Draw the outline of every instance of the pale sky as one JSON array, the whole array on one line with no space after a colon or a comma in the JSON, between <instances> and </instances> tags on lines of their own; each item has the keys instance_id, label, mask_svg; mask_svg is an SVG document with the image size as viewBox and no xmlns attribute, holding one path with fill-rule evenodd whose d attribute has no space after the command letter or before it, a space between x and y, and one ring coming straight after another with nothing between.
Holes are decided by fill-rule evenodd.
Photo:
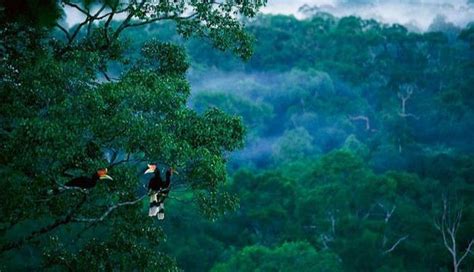
<instances>
[{"instance_id":1,"label":"pale sky","mask_svg":"<svg viewBox=\"0 0 474 272\"><path fill-rule=\"evenodd\" d=\"M268 0L267 6L260 10L264 13L293 15L299 18L304 18L304 15L298 11L300 7L306 4L310 6L317 6L322 11L328 12L338 17L353 15L359 16L363 18L372 18L387 23L413 24L422 30L426 30L433 20L438 14L443 15L448 21L453 23L458 26L464 27L468 23L474 21L474 5L470 6L466 4L467 0L373 0L374 4L370 6L356 7L341 6L341 0ZM69 25L79 22L83 20L82 14L73 8L66 7L67 21ZM417 2L422 4L412 4Z\"/></svg>"},{"instance_id":2,"label":"pale sky","mask_svg":"<svg viewBox=\"0 0 474 272\"><path fill-rule=\"evenodd\" d=\"M351 15L356 15L365 18L371 18L388 23L415 24L422 30L426 30L433 20L438 14L446 17L447 21L451 22L459 26L464 26L468 23L474 21L474 6L469 6L466 0L373 0L374 5L359 7L350 7L341 5L342 0L269 0L267 6L262 11L263 13L294 15L298 18L303 18L304 14L298 12L298 8L306 4L310 6L318 6L322 10L330 13L339 17Z\"/></svg>"},{"instance_id":3,"label":"pale sky","mask_svg":"<svg viewBox=\"0 0 474 272\"><path fill-rule=\"evenodd\" d=\"M292 14L297 15L299 7L300 7L306 4L311 5L335 5L337 1L333 0L268 0L266 7L261 10L265 13L280 14Z\"/></svg>"}]
</instances>

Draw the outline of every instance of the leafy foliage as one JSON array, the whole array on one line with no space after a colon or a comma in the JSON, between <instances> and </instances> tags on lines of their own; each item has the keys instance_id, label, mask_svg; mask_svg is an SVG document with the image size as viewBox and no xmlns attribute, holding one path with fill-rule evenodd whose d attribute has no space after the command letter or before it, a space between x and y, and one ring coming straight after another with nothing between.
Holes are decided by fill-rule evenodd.
<instances>
[{"instance_id":1,"label":"leafy foliage","mask_svg":"<svg viewBox=\"0 0 474 272\"><path fill-rule=\"evenodd\" d=\"M472 270L474 259L468 249L472 238L473 209L472 194L472 144L471 137L473 114L467 86L471 80L472 49L469 38L470 28L456 29L437 19L430 28L439 32L412 33L400 25L387 25L355 17L337 18L327 14L317 14L305 20L284 16L261 16L248 25L256 37L255 53L248 63L242 63L226 54L204 51L209 46L196 40L182 43L188 48L192 68L189 79L199 92L193 96L193 106L200 111L216 105L226 111L243 115L251 136L243 151L237 152L232 158L233 176L229 187L240 199L239 209L212 224L200 221L192 228L185 227L186 222L195 222L196 218L189 214L174 218L165 227L171 238L165 249L176 253L178 262L188 271L265 270L284 270L305 269L284 266L285 257L301 251L284 243L308 244L317 253L336 257L329 267L346 271L419 271L454 270L452 255L444 243L440 226L455 222L459 225L455 235L457 259L466 254L457 270ZM187 244L179 236L188 233L194 237L199 249L207 252L204 263L189 262L187 258L194 248L181 249ZM260 115L248 113L247 104L240 101L253 101L255 107L271 106L273 113L260 123ZM283 256L274 253L284 247L289 249ZM177 202L173 208L179 211L186 207ZM455 221L462 205L461 220ZM327 260L320 255L317 260Z\"/></svg>"},{"instance_id":2,"label":"leafy foliage","mask_svg":"<svg viewBox=\"0 0 474 272\"><path fill-rule=\"evenodd\" d=\"M142 270L177 271L173 258L157 251L157 245L165 238L162 230L143 210L146 198L139 172L146 162L155 162L178 169L181 175L175 183L188 189L193 196L192 201L201 206L201 214L213 218L237 206L235 198L221 189L227 178L224 153L241 148L245 131L241 119L227 114L217 109L211 109L199 114L186 106L191 91L185 74L189 66L185 51L177 44L155 40L145 43L131 61L124 55L134 49L120 39L121 31L163 20L175 20L180 34L206 36L217 47L223 50L229 49L246 58L251 52L248 35L243 32L242 23L230 15L253 16L263 2L223 4L193 2L187 6L160 1L81 1L73 2L23 1L17 4L2 5L1 23L2 39L0 120L1 124L0 171L2 175L2 210L0 251L3 269ZM91 190L67 188L61 193L64 184L74 176L91 176L97 169L107 167L114 181L100 183ZM63 26L52 16L46 24L41 17L51 15L41 11L51 8L63 12L66 6L85 16L84 21L70 28ZM120 71L120 75L110 75L110 67ZM7 13L14 9L18 11L15 18ZM32 12L39 12L40 17L29 18ZM57 32L43 26L54 26ZM120 14L124 19L113 21ZM30 254L22 255L26 249Z\"/></svg>"},{"instance_id":3,"label":"leafy foliage","mask_svg":"<svg viewBox=\"0 0 474 272\"><path fill-rule=\"evenodd\" d=\"M130 1L134 16L125 21L106 20L121 13L127 3L110 1L90 1L79 4L85 10L101 3L113 11L98 24L80 23L65 32L57 25L55 31L26 26L22 19L6 17L2 20L2 57L0 154L2 182L1 239L3 269L19 268L30 269L162 270L209 271L314 271L470 271L474 266L472 248L474 213L474 160L472 155L473 101L471 93L473 60L472 25L460 30L438 17L426 33L414 33L400 25L388 25L355 17L338 18L321 12L302 21L290 16L261 15L247 22L246 34L238 15L253 16L262 2L238 1L210 5L198 0L189 6ZM160 227L146 216L140 168L149 160L176 167L181 174L173 179L173 190L166 204L166 219ZM73 190L52 196L45 193L75 176L88 175L107 165L114 181L100 184L88 192ZM250 33L255 36L255 49L250 48ZM247 59L254 52L247 63L232 55Z\"/></svg>"},{"instance_id":4,"label":"leafy foliage","mask_svg":"<svg viewBox=\"0 0 474 272\"><path fill-rule=\"evenodd\" d=\"M318 252L307 243L300 242L294 243L286 243L277 248L271 249L261 246L255 246L247 247L235 255L226 263L217 265L212 271L287 271L291 270L306 271L342 271L336 257L326 252Z\"/></svg>"}]
</instances>

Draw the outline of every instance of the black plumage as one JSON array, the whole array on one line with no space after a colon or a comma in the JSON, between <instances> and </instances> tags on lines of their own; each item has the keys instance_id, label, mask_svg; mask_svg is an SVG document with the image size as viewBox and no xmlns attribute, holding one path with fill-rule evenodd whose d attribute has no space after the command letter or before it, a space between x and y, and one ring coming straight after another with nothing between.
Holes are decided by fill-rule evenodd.
<instances>
[{"instance_id":1,"label":"black plumage","mask_svg":"<svg viewBox=\"0 0 474 272\"><path fill-rule=\"evenodd\" d=\"M65 186L72 187L76 187L84 189L88 189L92 188L96 186L98 181L102 179L107 179L112 180L112 178L111 177L107 175L107 169L99 169L97 172L92 175L92 177L87 177L83 176L75 178L66 183Z\"/></svg>"},{"instance_id":2,"label":"black plumage","mask_svg":"<svg viewBox=\"0 0 474 272\"><path fill-rule=\"evenodd\" d=\"M150 173L154 174L150 180L148 184L149 193L150 197L150 201L149 216L157 216L159 220L164 220L164 202L168 195L170 190L171 177L174 171L170 167L166 172L166 178L164 182L162 178L160 171L156 164L149 164L145 174Z\"/></svg>"},{"instance_id":3,"label":"black plumage","mask_svg":"<svg viewBox=\"0 0 474 272\"><path fill-rule=\"evenodd\" d=\"M159 169L158 167L153 171L154 175L150 180L148 186L148 190L159 191L164 192L169 191L170 183L172 174L172 170L168 169L166 172L166 178L164 182L163 180Z\"/></svg>"},{"instance_id":4,"label":"black plumage","mask_svg":"<svg viewBox=\"0 0 474 272\"><path fill-rule=\"evenodd\" d=\"M75 178L66 183L65 186L72 187L77 187L85 189L89 189L95 187L100 177L99 176L96 172L92 177L87 177L83 176Z\"/></svg>"}]
</instances>

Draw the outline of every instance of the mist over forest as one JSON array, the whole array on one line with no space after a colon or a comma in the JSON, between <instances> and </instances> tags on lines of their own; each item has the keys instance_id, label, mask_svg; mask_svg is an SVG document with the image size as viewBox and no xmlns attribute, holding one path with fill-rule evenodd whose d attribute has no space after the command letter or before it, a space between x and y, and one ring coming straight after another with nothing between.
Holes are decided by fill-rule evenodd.
<instances>
[{"instance_id":1,"label":"mist over forest","mask_svg":"<svg viewBox=\"0 0 474 272\"><path fill-rule=\"evenodd\" d=\"M457 0L453 1L433 0L328 0L305 0L293 1L275 0L262 10L267 13L276 14L296 15L299 18L306 18L317 12L326 12L338 17L349 16L358 16L367 19L374 19L384 23L394 23L403 24L409 27L413 31L426 31L436 17L445 18L451 23L460 27L464 27L471 22L474 15L473 2L469 0Z\"/></svg>"},{"instance_id":2,"label":"mist over forest","mask_svg":"<svg viewBox=\"0 0 474 272\"><path fill-rule=\"evenodd\" d=\"M308 21L300 21L290 16L263 16L250 24L249 28L256 36L256 51L250 61L246 63L230 56L212 51L206 47L195 50L192 41L187 47L196 64L192 66L188 76L193 88L193 95L190 101L191 106L202 112L208 104L225 109L234 114L242 115L250 129L245 149L232 156L243 161L259 163L275 154L277 141L282 141L284 133L296 129L304 129L313 139L310 153L325 153L343 146L348 136L356 136L367 141L367 137L380 137L381 130L387 129L387 115L399 112L402 105L404 88L414 89L406 103L411 112L406 118L411 129L410 136L419 143L423 142L441 149L466 153L472 152L471 140L474 136L469 129L473 124L471 116L462 114L456 123L443 128L438 125L445 118L441 112L450 98L441 101L443 94L438 93L444 84L443 79L433 79L433 75L442 71L433 71L423 79L416 78L410 71L418 72L414 65L418 65L419 59L412 59L400 64L399 69L407 69L406 75L398 75L403 82L394 82L377 71L376 64L359 72L353 58L365 56L350 56L357 48L352 51L341 49L329 48L315 56L311 56L314 52L305 52L304 48L310 48L314 45L334 42L307 35L303 24ZM452 43L463 30L437 17L428 28L434 31L414 34L406 26L387 25L353 17L342 17L343 22L362 29L365 24L397 31L407 36L416 35L426 43L426 48L420 48L418 53L430 58L441 58L441 52L428 52L434 44L429 43L431 39L446 39L445 43ZM403 169L409 168L410 162L400 156L396 162L392 160L386 165L377 165L384 170L395 169L404 163ZM319 13L309 20L323 20L328 24L341 19L326 13ZM359 51L353 54L367 54L375 60L379 44L368 48L369 52ZM347 33L334 31L328 36L344 43ZM329 56L349 59L333 63ZM434 105L440 110L429 113L426 108ZM321 106L338 108L337 112L329 111ZM318 105L311 105L311 99L319 99ZM433 60L426 60L425 66L431 66ZM365 38L357 37L361 40L356 42L363 44ZM284 30L294 23L294 29ZM398 55L394 55L392 61L397 62ZM371 73L372 78L360 78ZM394 139L394 154L398 145ZM214 52L209 57L204 52ZM333 67L337 65L346 65L346 67ZM380 103L387 103L382 109ZM426 150L412 151L422 153ZM317 65L311 66L312 60ZM388 98L390 102L381 100Z\"/></svg>"},{"instance_id":3,"label":"mist over forest","mask_svg":"<svg viewBox=\"0 0 474 272\"><path fill-rule=\"evenodd\" d=\"M471 80L472 50L471 29L461 27L441 16L435 16L424 32L412 23L405 25L389 24L357 17L338 17L323 9L316 9L308 18L298 19L290 15L261 15L247 25L248 31L255 35L255 52L247 63L229 54L212 50L211 46L194 39L185 43L192 64L188 76L193 90L189 106L203 113L208 107L216 107L242 117L248 131L244 148L229 155L230 173L235 173L231 187L238 192L246 191L241 199L241 210L248 210L218 221L230 231L227 235L240 237L233 243L247 245L219 269L247 269L238 262L245 262L261 249L248 246L252 244L274 246L284 241L300 240L313 242L316 247L331 248L330 243L338 244L336 234L324 231L322 225L336 222L332 201L345 202L344 194L325 200L332 204L324 205L296 188L300 187L303 191L318 187L321 181L308 182L319 174L325 180L326 171L335 167L342 169L355 167L354 171L368 171L379 178L395 175L399 180L394 193L405 199L409 194L400 175L410 175L420 187L420 194L439 181L439 193L425 191L434 201L431 205L441 205L446 194L472 194L472 181L470 174L464 178L456 177L456 165L466 165L473 151L474 123ZM380 269L395 269L380 259L380 264L357 263L351 250L346 264L342 258L341 270L368 271ZM405 223L394 228L386 226L371 235L382 235L379 246L388 243L387 233L391 232L395 243L401 238L414 236ZM216 234L218 227L208 226L203 228L210 247L217 247L216 254L227 247L227 239ZM404 265L401 270L430 270L443 266L409 261L406 257L396 256ZM258 189L261 180L275 181L275 177L284 186L294 186L276 193L270 184L267 189ZM377 203L379 211L374 211L374 220L398 206L399 199L387 204ZM185 270L197 271L210 269L200 263L189 263L189 255L184 255ZM270 194L268 201L252 195L255 188ZM361 233L338 238L351 241L369 229L360 228ZM364 254L376 254L384 251L374 245L372 253L364 246ZM156 31L163 37L179 40L161 29ZM464 226L468 238L473 225L467 221ZM403 238L399 251L403 252L410 242ZM426 228L436 215L426 215ZM308 220L306 216L320 212L319 218ZM370 190L360 184L351 190ZM269 220L251 215L258 211ZM345 165L354 159L361 166ZM340 186L345 187L348 181L343 178ZM282 203L304 201L298 205ZM333 193L336 185L327 185ZM309 209L301 214L301 205ZM172 241L166 249L173 251ZM421 212L419 204L411 203ZM425 250L434 253L436 247ZM169 225L172 234L175 225ZM290 195L285 195L286 190L292 191ZM218 254L217 259L226 258ZM327 271L334 271L331 265Z\"/></svg>"},{"instance_id":4,"label":"mist over forest","mask_svg":"<svg viewBox=\"0 0 474 272\"><path fill-rule=\"evenodd\" d=\"M59 271L324 271L470 271L474 269L474 11L473 1L399 0L359 0L295 1L271 0L263 6L246 1L224 5L190 3L196 16L177 5L125 1L120 8L106 1L61 1L64 7L51 3L59 11L43 18L30 15L43 6L22 6L18 17L5 11L13 7L2 3L0 26L4 35L0 44L2 82L0 172L3 176L0 221L0 271L44 270ZM171 184L165 198L162 218L151 216L153 193L149 169L154 177L163 175ZM92 174L99 180L91 187L71 187L71 179Z\"/></svg>"},{"instance_id":5,"label":"mist over forest","mask_svg":"<svg viewBox=\"0 0 474 272\"><path fill-rule=\"evenodd\" d=\"M356 17L340 17L322 9L313 9L306 19L298 19L290 15L262 15L248 23L247 30L255 36L254 54L247 63L229 54L216 51L208 44L193 40L184 43L192 64L188 76L193 90L189 105L200 113L213 106L242 117L247 130L244 148L229 155L229 169L233 176L230 188L240 196L240 209L216 223L202 225L202 242L196 242L198 247L205 243L210 248L202 251L191 247L178 255L186 270L199 271L211 269L200 261L189 262L190 256L200 251L199 259L220 260L223 264L213 267L217 271L240 270L249 271L266 266L266 261L246 266L246 262L261 255L271 259L269 267L279 267L278 254L267 250L280 250L292 254L308 243L322 254L332 253L327 258L337 263L325 266L323 259L307 271L335 271L412 270L429 271L444 267L442 244L434 243L440 237L433 226L437 209L443 205L443 199L451 198L451 205L472 203L473 182L471 170L472 164L474 116L472 94L472 26L465 22L466 28L437 15L423 31L411 22L407 25L388 24L375 20ZM473 224L470 211L464 218L463 230L466 236L463 246L468 248ZM169 232L179 236L187 227L176 222L191 222L178 217L167 225ZM149 28L148 31L170 40L181 41L164 30ZM171 234L165 250L173 252L176 237ZM383 180L392 180L393 188L384 190ZM346 194L357 191L369 199L359 200L359 196ZM464 263L466 272L472 267L472 257ZM384 246L394 250L388 257ZM331 182L327 172L336 174ZM229 238L233 247L227 253ZM366 179L379 180L373 184ZM420 235L419 229L429 232ZM209 251L217 254L210 258ZM176 204L179 211L185 208Z\"/></svg>"}]
</instances>

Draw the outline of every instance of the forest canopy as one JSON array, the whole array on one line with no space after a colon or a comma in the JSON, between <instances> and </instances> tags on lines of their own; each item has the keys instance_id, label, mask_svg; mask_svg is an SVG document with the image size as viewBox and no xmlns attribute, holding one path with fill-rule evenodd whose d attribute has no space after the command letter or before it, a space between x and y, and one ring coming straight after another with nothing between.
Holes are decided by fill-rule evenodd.
<instances>
[{"instance_id":1,"label":"forest canopy","mask_svg":"<svg viewBox=\"0 0 474 272\"><path fill-rule=\"evenodd\" d=\"M264 271L471 271L474 267L474 96L474 24L461 28L442 20L435 20L426 32L414 32L405 26L352 16L340 17L317 11L304 19L281 15L264 15L257 13L264 1L226 1L222 3L194 1L189 5L139 1L37 1L1 2L1 32L0 168L2 191L0 199L0 270L53 270ZM144 170L148 162L178 169L166 206L166 220L158 222L148 217ZM114 180L101 181L91 190L70 189L52 195L47 192L61 187L74 177L91 174L103 167ZM83 20L69 26L65 22L66 9L83 13Z\"/></svg>"},{"instance_id":2,"label":"forest canopy","mask_svg":"<svg viewBox=\"0 0 474 272\"><path fill-rule=\"evenodd\" d=\"M207 262L188 261L195 251L176 247L174 233L195 233L184 224L190 219L176 217L174 222L166 226L174 243L166 243L166 250L176 252L177 260L187 271L226 270L287 270L285 259L275 253L290 248L295 251L305 247L291 246L284 243L308 243L312 246L304 251L307 255L318 254L316 267L322 263L330 263L331 271L437 271L470 271L473 267L473 196L474 189L472 145L473 111L472 95L474 59L472 37L473 24L461 29L435 20L429 32L411 32L403 25L392 25L354 17L338 18L326 13L318 13L308 19L300 20L290 16L261 15L248 24L248 31L256 36L254 55L246 64L227 54L208 50L209 46L197 40L184 42L192 61L189 77L194 88L191 103L199 112L216 105L231 114L241 115L249 131L243 150L235 153L230 162L233 177L229 187L240 198L240 208L213 224L203 223L196 241L197 245L208 245L200 257ZM287 250L282 256L292 256L293 251ZM184 207L175 202L177 211ZM293 269L301 270L299 264L294 264Z\"/></svg>"}]
</instances>

